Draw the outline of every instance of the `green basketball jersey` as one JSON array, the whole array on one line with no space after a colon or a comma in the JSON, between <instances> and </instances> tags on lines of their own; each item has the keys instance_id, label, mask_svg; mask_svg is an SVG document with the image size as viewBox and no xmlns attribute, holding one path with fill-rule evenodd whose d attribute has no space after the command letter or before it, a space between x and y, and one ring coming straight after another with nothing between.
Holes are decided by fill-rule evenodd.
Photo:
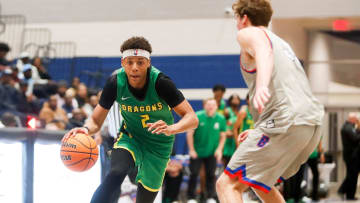
<instances>
[{"instance_id":1,"label":"green basketball jersey","mask_svg":"<svg viewBox=\"0 0 360 203\"><path fill-rule=\"evenodd\" d=\"M168 136L161 134L153 134L147 130L147 123L153 123L161 119L169 125L173 124L174 122L173 116L170 108L166 102L161 98L158 95L155 88L155 84L160 71L154 67L152 67L147 71L150 71L148 85L145 98L143 101L138 100L130 91L127 80L127 75L122 67L117 74L117 96L116 101L119 103L123 120L122 129L132 138L136 139L143 147L147 147L161 154L166 156L170 155L174 139L174 135Z\"/></svg>"}]
</instances>

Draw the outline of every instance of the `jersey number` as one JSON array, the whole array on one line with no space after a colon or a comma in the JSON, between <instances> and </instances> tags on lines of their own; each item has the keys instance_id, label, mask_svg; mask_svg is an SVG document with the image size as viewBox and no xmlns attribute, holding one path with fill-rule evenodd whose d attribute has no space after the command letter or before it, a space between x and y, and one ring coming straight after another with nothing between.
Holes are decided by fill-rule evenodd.
<instances>
[{"instance_id":1,"label":"jersey number","mask_svg":"<svg viewBox=\"0 0 360 203\"><path fill-rule=\"evenodd\" d=\"M146 115L140 115L140 116L142 119L141 120L143 128L146 128L147 126L146 121L150 120L149 119L149 115L145 114Z\"/></svg>"}]
</instances>

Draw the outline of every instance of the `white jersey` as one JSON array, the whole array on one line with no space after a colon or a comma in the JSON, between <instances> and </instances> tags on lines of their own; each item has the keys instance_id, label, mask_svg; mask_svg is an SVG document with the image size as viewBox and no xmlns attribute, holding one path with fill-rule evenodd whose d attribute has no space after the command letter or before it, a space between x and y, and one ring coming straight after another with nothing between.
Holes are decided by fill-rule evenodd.
<instances>
[{"instance_id":1,"label":"white jersey","mask_svg":"<svg viewBox=\"0 0 360 203\"><path fill-rule=\"evenodd\" d=\"M284 132L292 125L321 125L324 112L324 107L312 94L309 83L303 68L290 46L283 40L270 31L263 29L264 33L266 34L273 49L274 61L274 65L269 86L269 91L271 95L270 100L266 103L264 111L260 114L251 104L250 110L255 122L255 128L264 128L269 133L279 133ZM254 64L246 63L246 57L243 53L240 57L240 61L242 74L249 88L250 101L252 101L255 94L256 84L256 68Z\"/></svg>"},{"instance_id":2,"label":"white jersey","mask_svg":"<svg viewBox=\"0 0 360 203\"><path fill-rule=\"evenodd\" d=\"M116 102L114 102L114 103L110 109L106 118L106 122L108 126L108 131L111 136L115 138L117 138L117 137L119 133L121 121L121 115L119 107L119 104Z\"/></svg>"}]
</instances>

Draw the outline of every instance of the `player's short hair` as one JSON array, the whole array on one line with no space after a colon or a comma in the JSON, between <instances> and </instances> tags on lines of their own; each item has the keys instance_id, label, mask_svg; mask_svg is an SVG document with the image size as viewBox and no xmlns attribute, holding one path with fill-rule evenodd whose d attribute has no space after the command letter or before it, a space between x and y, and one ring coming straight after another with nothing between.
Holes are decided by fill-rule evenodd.
<instances>
[{"instance_id":1,"label":"player's short hair","mask_svg":"<svg viewBox=\"0 0 360 203\"><path fill-rule=\"evenodd\" d=\"M212 91L214 92L219 90L223 92L227 91L226 90L225 86L221 84L217 84L213 86Z\"/></svg>"},{"instance_id":2,"label":"player's short hair","mask_svg":"<svg viewBox=\"0 0 360 203\"><path fill-rule=\"evenodd\" d=\"M255 26L265 26L267 27L271 19L272 13L273 15L273 10L272 8L269 0L238 0L232 5L232 9L234 10L235 15L242 17L246 14L250 20L251 24Z\"/></svg>"},{"instance_id":3,"label":"player's short hair","mask_svg":"<svg viewBox=\"0 0 360 203\"><path fill-rule=\"evenodd\" d=\"M134 49L142 49L148 51L150 53L152 53L152 48L149 42L143 37L139 37L136 36L132 37L127 40L122 44L120 50L122 54L125 50Z\"/></svg>"}]
</instances>

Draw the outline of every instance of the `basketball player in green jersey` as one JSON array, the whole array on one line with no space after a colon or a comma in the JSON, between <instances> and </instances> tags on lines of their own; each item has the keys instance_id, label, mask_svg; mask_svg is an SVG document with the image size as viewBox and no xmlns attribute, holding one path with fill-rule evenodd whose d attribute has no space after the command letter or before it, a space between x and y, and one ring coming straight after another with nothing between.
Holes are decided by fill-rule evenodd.
<instances>
[{"instance_id":1,"label":"basketball player in green jersey","mask_svg":"<svg viewBox=\"0 0 360 203\"><path fill-rule=\"evenodd\" d=\"M296 173L300 167L308 158L320 141L321 135L321 126L324 114L324 108L314 96L311 91L309 83L303 68L289 44L267 29L273 12L269 0L237 0L233 5L238 30L237 40L241 48L240 63L242 75L249 89L249 95L251 103L249 110L254 120L254 129L243 132L240 136L248 134L247 138L241 143L241 147L237 148L224 172L217 181L217 189L219 200L223 203L242 203L242 193L250 186L265 203L285 203L284 199L274 185L279 180L287 179Z\"/></svg>"},{"instance_id":2,"label":"basketball player in green jersey","mask_svg":"<svg viewBox=\"0 0 360 203\"><path fill-rule=\"evenodd\" d=\"M181 93L175 86L171 79L150 64L150 54L152 50L150 43L144 37L132 37L123 43L121 47L122 57L122 68L118 70L117 74L112 75L107 82L103 90L99 103L96 107L91 117L82 128L76 128L71 130L64 138L65 139L77 133L81 132L92 135L98 131L103 123L112 104L116 101L119 105L123 119L118 140L114 145L111 158L111 169L108 175L95 192L90 203L108 203L116 201L114 195L121 185L126 175L134 170L137 170L136 180L138 184L136 203L150 203L154 201L156 195L162 184L165 171L172 149L175 134L196 128L198 124L197 116L188 102ZM171 110L174 110L178 115L182 117L176 124L174 122Z\"/></svg>"}]
</instances>

